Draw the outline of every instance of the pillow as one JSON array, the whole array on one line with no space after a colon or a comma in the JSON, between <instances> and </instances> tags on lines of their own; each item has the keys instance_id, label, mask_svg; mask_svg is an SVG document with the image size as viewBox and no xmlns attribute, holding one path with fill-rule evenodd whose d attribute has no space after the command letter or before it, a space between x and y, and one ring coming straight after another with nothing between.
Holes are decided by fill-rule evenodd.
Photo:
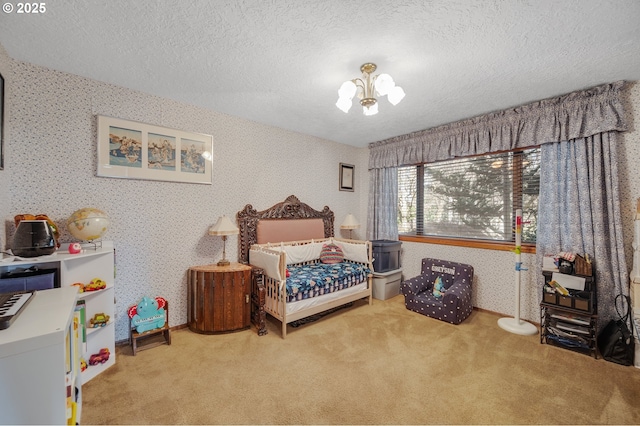
<instances>
[{"instance_id":1,"label":"pillow","mask_svg":"<svg viewBox=\"0 0 640 426\"><path fill-rule=\"evenodd\" d=\"M369 245L360 243L357 244L353 243L349 243L341 241L336 241L335 244L342 248L343 252L345 258L352 261L365 263L369 263L369 258L368 251Z\"/></svg>"},{"instance_id":2,"label":"pillow","mask_svg":"<svg viewBox=\"0 0 640 426\"><path fill-rule=\"evenodd\" d=\"M323 245L320 255L320 259L322 263L329 264L339 263L344 260L344 256L343 252L341 248L335 244L331 243L332 244L327 244Z\"/></svg>"},{"instance_id":3,"label":"pillow","mask_svg":"<svg viewBox=\"0 0 640 426\"><path fill-rule=\"evenodd\" d=\"M286 254L286 264L293 264L305 262L313 260L318 259L320 255L322 247L321 243L317 243L313 242L315 243L311 243L296 245L285 245L284 250Z\"/></svg>"},{"instance_id":4,"label":"pillow","mask_svg":"<svg viewBox=\"0 0 640 426\"><path fill-rule=\"evenodd\" d=\"M437 277L434 282L433 291L433 296L438 299L442 297L444 294L446 290L442 281L442 277Z\"/></svg>"}]
</instances>

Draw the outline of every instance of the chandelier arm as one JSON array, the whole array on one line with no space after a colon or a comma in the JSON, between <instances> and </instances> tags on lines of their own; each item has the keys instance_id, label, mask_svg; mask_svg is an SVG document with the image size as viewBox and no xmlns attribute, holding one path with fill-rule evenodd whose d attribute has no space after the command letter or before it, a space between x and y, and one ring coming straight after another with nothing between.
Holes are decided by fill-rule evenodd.
<instances>
[{"instance_id":1,"label":"chandelier arm","mask_svg":"<svg viewBox=\"0 0 640 426\"><path fill-rule=\"evenodd\" d=\"M364 93L366 93L366 85L364 81L360 78L355 78L351 80L356 86L356 87L360 89L357 93L356 96L360 99L364 98Z\"/></svg>"}]
</instances>

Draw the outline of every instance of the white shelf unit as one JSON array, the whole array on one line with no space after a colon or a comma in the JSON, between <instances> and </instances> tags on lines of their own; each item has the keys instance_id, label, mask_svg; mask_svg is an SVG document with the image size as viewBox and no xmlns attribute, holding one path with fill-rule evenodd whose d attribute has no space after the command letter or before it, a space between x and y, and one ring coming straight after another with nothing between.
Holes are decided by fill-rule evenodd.
<instances>
[{"instance_id":1,"label":"white shelf unit","mask_svg":"<svg viewBox=\"0 0 640 426\"><path fill-rule=\"evenodd\" d=\"M77 398L76 422L80 421L81 395L81 380L77 377L80 370L78 354L74 354L74 342L73 319L78 294L75 289L68 287L37 291L16 320L6 330L0 330L0 424L66 424L71 415L67 397Z\"/></svg>"},{"instance_id":2,"label":"white shelf unit","mask_svg":"<svg viewBox=\"0 0 640 426\"><path fill-rule=\"evenodd\" d=\"M111 242L103 242L102 247L95 249L86 249L75 255L65 253L67 249L61 247L59 255L64 259L61 263L61 286L69 286L78 282L86 285L94 278L99 278L105 281L107 285L105 289L96 291L79 293L78 297L86 302L86 329L87 333L86 351L81 355L87 363L87 369L81 373L82 383L86 383L101 373L107 368L115 364L116 359L115 352L115 292L114 248ZM103 348L108 348L110 352L109 360L103 364L98 364L94 366L88 365L90 356L99 352ZM89 320L97 313L103 313L111 317L106 326L97 328L90 328Z\"/></svg>"},{"instance_id":3,"label":"white shelf unit","mask_svg":"<svg viewBox=\"0 0 640 426\"><path fill-rule=\"evenodd\" d=\"M85 247L79 254L68 254L68 244L63 244L53 255L37 257L23 260L8 262L0 262L0 270L5 271L17 268L24 268L30 265L39 265L45 268L55 268L60 270L60 287L68 287L75 283L87 284L94 278L99 278L105 281L107 285L105 289L91 292L79 293L77 298L86 302L86 328L87 332L86 351L80 351L80 355L87 363L87 369L80 374L82 384L86 383L114 364L116 360L115 349L115 282L114 249L112 241L103 241L100 247ZM109 360L103 364L98 364L94 366L88 365L90 356L99 352L103 348L108 348L110 352ZM94 329L90 327L89 320L97 313L103 313L110 316L109 322L106 326Z\"/></svg>"}]
</instances>

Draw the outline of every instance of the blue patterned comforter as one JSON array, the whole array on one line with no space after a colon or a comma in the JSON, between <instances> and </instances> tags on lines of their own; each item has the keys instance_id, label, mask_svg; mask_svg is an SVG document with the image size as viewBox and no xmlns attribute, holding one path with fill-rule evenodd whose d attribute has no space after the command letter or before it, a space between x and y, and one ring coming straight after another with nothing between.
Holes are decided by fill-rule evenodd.
<instances>
[{"instance_id":1,"label":"blue patterned comforter","mask_svg":"<svg viewBox=\"0 0 640 426\"><path fill-rule=\"evenodd\" d=\"M346 261L341 263L331 264L318 263L310 265L291 265L287 268L291 275L286 280L287 302L297 301L337 291L348 288L365 281L370 270L367 266L351 262Z\"/></svg>"}]
</instances>

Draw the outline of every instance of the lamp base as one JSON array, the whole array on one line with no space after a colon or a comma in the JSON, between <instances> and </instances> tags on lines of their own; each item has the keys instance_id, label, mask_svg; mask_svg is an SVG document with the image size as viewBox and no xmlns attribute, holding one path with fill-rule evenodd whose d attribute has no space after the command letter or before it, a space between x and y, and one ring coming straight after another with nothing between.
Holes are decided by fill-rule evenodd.
<instances>
[{"instance_id":1,"label":"lamp base","mask_svg":"<svg viewBox=\"0 0 640 426\"><path fill-rule=\"evenodd\" d=\"M538 333L536 326L528 322L520 320L510 317L506 317L498 319L498 325L503 329L507 331L515 334L524 335L533 335Z\"/></svg>"},{"instance_id":2,"label":"lamp base","mask_svg":"<svg viewBox=\"0 0 640 426\"><path fill-rule=\"evenodd\" d=\"M221 259L217 264L217 266L229 266L231 262L225 259Z\"/></svg>"}]
</instances>

